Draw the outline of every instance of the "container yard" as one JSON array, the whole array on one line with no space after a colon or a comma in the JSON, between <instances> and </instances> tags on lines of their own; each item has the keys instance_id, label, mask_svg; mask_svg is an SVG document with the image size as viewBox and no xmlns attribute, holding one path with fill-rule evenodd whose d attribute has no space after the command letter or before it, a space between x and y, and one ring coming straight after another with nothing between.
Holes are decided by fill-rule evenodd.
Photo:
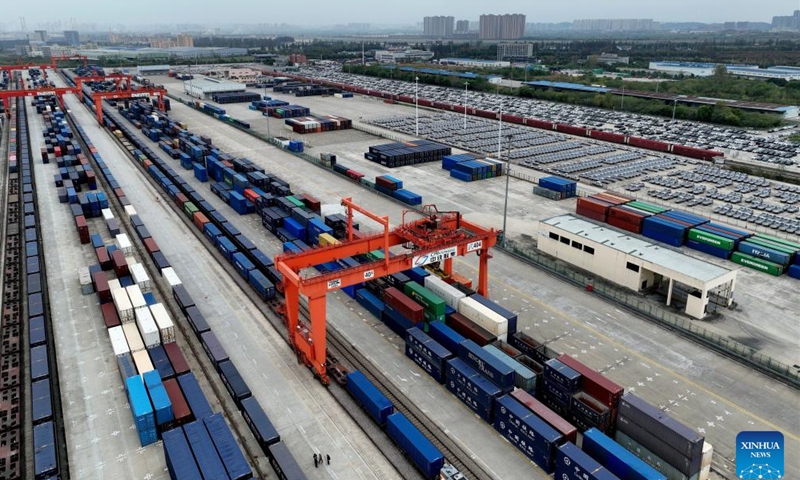
<instances>
[{"instance_id":1,"label":"container yard","mask_svg":"<svg viewBox=\"0 0 800 480\"><path fill-rule=\"evenodd\" d=\"M4 140L6 196L6 261L5 301L16 302L20 320L2 322L9 335L23 322L30 331L31 344L2 354L17 354L32 376L3 387L19 406L22 388L35 393L26 413L2 431L20 439L6 457L32 455L33 462L3 463L3 478L81 478L99 469L110 478L440 478L460 472L467 478L593 478L703 479L735 478L736 433L745 430L781 430L788 450L798 448L798 429L786 412L786 398L796 405L796 387L648 321L582 285L563 281L515 256L536 242L542 224L570 214L601 228L708 265L709 271L736 272L736 309L718 308L714 322L695 323L783 362L796 362L796 350L785 339L798 328L778 312L791 308L800 247L787 221L730 220L708 206L639 195L630 182L658 183L661 170L719 178L680 147L655 154L637 139L614 143L559 126L547 134L522 124L508 126L470 117L468 124L425 110L418 135L409 108L357 94L347 101L311 84L276 87L269 97L230 101L224 108L185 97L182 83L165 75L152 77L171 94L170 112L158 108L162 103L133 99L93 102L91 87L84 85L84 103L76 95L44 96L16 100ZM46 78L61 89L76 85L76 71L49 69ZM9 85L35 81L43 74L23 68ZM273 137L288 128L295 134L313 133L310 143ZM796 458L786 458L786 476L800 473ZM337 119L344 128L330 128L314 119ZM313 465L315 454L331 456L330 464ZM306 96L307 108L291 105L294 96ZM650 306L667 310L651 291ZM75 272L71 278L46 274L53 271ZM5 379L15 376L4 360ZM501 249L507 241L520 250Z\"/></svg>"}]
</instances>

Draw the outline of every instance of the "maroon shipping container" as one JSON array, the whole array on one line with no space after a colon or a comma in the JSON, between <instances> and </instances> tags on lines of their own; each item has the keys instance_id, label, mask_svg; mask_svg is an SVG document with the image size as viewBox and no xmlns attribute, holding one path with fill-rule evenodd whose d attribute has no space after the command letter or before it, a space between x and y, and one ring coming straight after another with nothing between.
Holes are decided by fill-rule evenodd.
<instances>
[{"instance_id":1,"label":"maroon shipping container","mask_svg":"<svg viewBox=\"0 0 800 480\"><path fill-rule=\"evenodd\" d=\"M190 371L188 364L177 342L171 342L162 345L165 351L171 364L176 376L177 376Z\"/></svg>"},{"instance_id":2,"label":"maroon shipping container","mask_svg":"<svg viewBox=\"0 0 800 480\"><path fill-rule=\"evenodd\" d=\"M398 185L395 181L388 179L384 176L377 176L375 179L375 184L390 190L397 190Z\"/></svg>"},{"instance_id":3,"label":"maroon shipping container","mask_svg":"<svg viewBox=\"0 0 800 480\"><path fill-rule=\"evenodd\" d=\"M125 196L124 190L121 188L117 188L113 190L114 193L117 198L120 198Z\"/></svg>"},{"instance_id":4,"label":"maroon shipping container","mask_svg":"<svg viewBox=\"0 0 800 480\"><path fill-rule=\"evenodd\" d=\"M163 381L163 385L171 402L174 415L174 420L170 424L172 428L188 423L193 420L192 413L178 384L176 379L173 378Z\"/></svg>"},{"instance_id":5,"label":"maroon shipping container","mask_svg":"<svg viewBox=\"0 0 800 480\"><path fill-rule=\"evenodd\" d=\"M115 306L112 301L101 305L101 309L105 326L109 328L121 325Z\"/></svg>"},{"instance_id":6,"label":"maroon shipping container","mask_svg":"<svg viewBox=\"0 0 800 480\"><path fill-rule=\"evenodd\" d=\"M183 193L180 193L176 194L175 199L176 204L182 208L183 208L184 203L188 201L188 198Z\"/></svg>"},{"instance_id":7,"label":"maroon shipping container","mask_svg":"<svg viewBox=\"0 0 800 480\"><path fill-rule=\"evenodd\" d=\"M95 249L97 260L103 270L109 270L113 267L106 247L100 247Z\"/></svg>"},{"instance_id":8,"label":"maroon shipping container","mask_svg":"<svg viewBox=\"0 0 800 480\"><path fill-rule=\"evenodd\" d=\"M97 293L101 303L105 303L111 301L111 295L106 273L101 271L102 272L97 272L94 276L95 289Z\"/></svg>"},{"instance_id":9,"label":"maroon shipping container","mask_svg":"<svg viewBox=\"0 0 800 480\"><path fill-rule=\"evenodd\" d=\"M605 222L607 217L608 210L612 205L601 200L590 198L592 197L582 197L577 199L576 209L576 213L600 222Z\"/></svg>"},{"instance_id":10,"label":"maroon shipping container","mask_svg":"<svg viewBox=\"0 0 800 480\"><path fill-rule=\"evenodd\" d=\"M315 213L319 214L321 210L321 202L316 198L308 194L303 194L303 198L302 200L308 209Z\"/></svg>"},{"instance_id":11,"label":"maroon shipping container","mask_svg":"<svg viewBox=\"0 0 800 480\"><path fill-rule=\"evenodd\" d=\"M359 180L365 176L361 173L357 171L351 169L346 171L346 175L351 178L357 181L361 181Z\"/></svg>"},{"instance_id":12,"label":"maroon shipping container","mask_svg":"<svg viewBox=\"0 0 800 480\"><path fill-rule=\"evenodd\" d=\"M523 124L524 120L524 118L520 116L504 114L503 116L503 120L509 123L518 124Z\"/></svg>"},{"instance_id":13,"label":"maroon shipping container","mask_svg":"<svg viewBox=\"0 0 800 480\"><path fill-rule=\"evenodd\" d=\"M149 255L151 255L151 257L154 252L160 251L160 248L155 241L151 238L146 238L143 242L146 249Z\"/></svg>"},{"instance_id":14,"label":"maroon shipping container","mask_svg":"<svg viewBox=\"0 0 800 480\"><path fill-rule=\"evenodd\" d=\"M607 132L596 130L590 130L590 136L597 139L601 140L620 144L625 143L625 135L619 133Z\"/></svg>"},{"instance_id":15,"label":"maroon shipping container","mask_svg":"<svg viewBox=\"0 0 800 480\"><path fill-rule=\"evenodd\" d=\"M597 194L592 195L588 198L598 199L616 206L617 205L622 205L634 200L633 198L622 195L612 192L604 192Z\"/></svg>"},{"instance_id":16,"label":"maroon shipping container","mask_svg":"<svg viewBox=\"0 0 800 480\"><path fill-rule=\"evenodd\" d=\"M600 373L592 369L575 359L565 354L557 358L564 364L575 370L583 376L582 381L582 390L591 396L610 408L616 409L620 398L624 392L624 388L609 379Z\"/></svg>"},{"instance_id":17,"label":"maroon shipping container","mask_svg":"<svg viewBox=\"0 0 800 480\"><path fill-rule=\"evenodd\" d=\"M583 136L583 137L587 136L588 130L586 127L581 127L573 125L563 124L557 124L556 129L560 132L578 136Z\"/></svg>"},{"instance_id":18,"label":"maroon shipping container","mask_svg":"<svg viewBox=\"0 0 800 480\"><path fill-rule=\"evenodd\" d=\"M501 340L498 340L493 343L493 345L502 351L513 359L515 359L522 355L522 352L509 344Z\"/></svg>"},{"instance_id":19,"label":"maroon shipping container","mask_svg":"<svg viewBox=\"0 0 800 480\"><path fill-rule=\"evenodd\" d=\"M636 233L641 233L642 229L642 223L645 218L651 215L643 215L632 211L620 206L610 207L608 213L607 222L611 225L629 231Z\"/></svg>"},{"instance_id":20,"label":"maroon shipping container","mask_svg":"<svg viewBox=\"0 0 800 480\"><path fill-rule=\"evenodd\" d=\"M549 130L555 130L555 123L537 119L531 118L526 118L523 122L527 125L537 128Z\"/></svg>"},{"instance_id":21,"label":"maroon shipping container","mask_svg":"<svg viewBox=\"0 0 800 480\"><path fill-rule=\"evenodd\" d=\"M384 300L386 304L390 306L415 323L415 324L424 320L424 308L402 292L393 287L391 287L384 290Z\"/></svg>"},{"instance_id":22,"label":"maroon shipping container","mask_svg":"<svg viewBox=\"0 0 800 480\"><path fill-rule=\"evenodd\" d=\"M577 428L539 401L522 389L515 389L510 395L527 407L531 411L564 436L565 441L575 443L578 431Z\"/></svg>"},{"instance_id":23,"label":"maroon shipping container","mask_svg":"<svg viewBox=\"0 0 800 480\"><path fill-rule=\"evenodd\" d=\"M113 267L117 277L123 277L129 275L129 268L126 261L124 255L121 250L115 250L112 255Z\"/></svg>"},{"instance_id":24,"label":"maroon shipping container","mask_svg":"<svg viewBox=\"0 0 800 480\"><path fill-rule=\"evenodd\" d=\"M672 149L672 153L683 156L687 156L687 157L705 160L709 160L716 156L723 156L722 152L703 149L682 145L673 144Z\"/></svg>"},{"instance_id":25,"label":"maroon shipping container","mask_svg":"<svg viewBox=\"0 0 800 480\"><path fill-rule=\"evenodd\" d=\"M75 217L76 227L79 235L80 243L82 244L86 244L90 243L90 239L89 232L85 217L82 215Z\"/></svg>"},{"instance_id":26,"label":"maroon shipping container","mask_svg":"<svg viewBox=\"0 0 800 480\"><path fill-rule=\"evenodd\" d=\"M631 136L628 142L631 146L653 150L660 151L669 151L669 144L663 142Z\"/></svg>"},{"instance_id":27,"label":"maroon shipping container","mask_svg":"<svg viewBox=\"0 0 800 480\"><path fill-rule=\"evenodd\" d=\"M606 222L610 225L623 230L633 233L640 234L641 232L641 224L630 222L625 221L619 218L608 217Z\"/></svg>"},{"instance_id":28,"label":"maroon shipping container","mask_svg":"<svg viewBox=\"0 0 800 480\"><path fill-rule=\"evenodd\" d=\"M458 313L454 313L446 317L445 323L457 332L466 338L473 341L481 347L490 344L498 338L464 316Z\"/></svg>"}]
</instances>

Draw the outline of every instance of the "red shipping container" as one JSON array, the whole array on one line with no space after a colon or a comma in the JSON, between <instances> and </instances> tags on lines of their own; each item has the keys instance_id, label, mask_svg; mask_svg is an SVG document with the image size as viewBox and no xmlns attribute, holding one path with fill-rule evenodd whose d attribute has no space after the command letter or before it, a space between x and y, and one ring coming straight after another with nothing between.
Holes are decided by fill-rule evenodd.
<instances>
[{"instance_id":1,"label":"red shipping container","mask_svg":"<svg viewBox=\"0 0 800 480\"><path fill-rule=\"evenodd\" d=\"M176 379L172 378L163 381L163 385L171 402L174 418L170 423L172 428L191 422L193 419L192 413L178 384Z\"/></svg>"},{"instance_id":2,"label":"red shipping container","mask_svg":"<svg viewBox=\"0 0 800 480\"><path fill-rule=\"evenodd\" d=\"M489 332L459 313L454 313L447 317L445 323L457 332L466 338L473 341L481 347L492 343L497 338Z\"/></svg>"},{"instance_id":3,"label":"red shipping container","mask_svg":"<svg viewBox=\"0 0 800 480\"><path fill-rule=\"evenodd\" d=\"M472 288L472 282L473 281L468 278L456 273L452 273L450 276L450 280L452 280L452 283L457 283L462 285L467 288Z\"/></svg>"},{"instance_id":4,"label":"red shipping container","mask_svg":"<svg viewBox=\"0 0 800 480\"><path fill-rule=\"evenodd\" d=\"M321 210L321 202L314 197L308 194L303 194L303 202L311 211L319 214Z\"/></svg>"},{"instance_id":5,"label":"red shipping container","mask_svg":"<svg viewBox=\"0 0 800 480\"><path fill-rule=\"evenodd\" d=\"M196 227L197 228L202 232L204 228L204 225L209 222L208 218L201 212L200 213L199 211L194 213L193 218L193 222Z\"/></svg>"},{"instance_id":6,"label":"red shipping container","mask_svg":"<svg viewBox=\"0 0 800 480\"><path fill-rule=\"evenodd\" d=\"M634 233L641 233L641 223L629 222L624 220L617 217L613 217L609 216L607 219L607 223L612 226Z\"/></svg>"},{"instance_id":7,"label":"red shipping container","mask_svg":"<svg viewBox=\"0 0 800 480\"><path fill-rule=\"evenodd\" d=\"M42 147L41 150L41 156L42 160L47 161L48 157L47 147Z\"/></svg>"},{"instance_id":8,"label":"red shipping container","mask_svg":"<svg viewBox=\"0 0 800 480\"><path fill-rule=\"evenodd\" d=\"M80 216L75 217L76 227L79 235L80 243L82 244L86 244L90 243L90 239L88 227L84 216L80 215Z\"/></svg>"},{"instance_id":9,"label":"red shipping container","mask_svg":"<svg viewBox=\"0 0 800 480\"><path fill-rule=\"evenodd\" d=\"M260 195L251 189L245 189L244 192L244 197L249 201L252 203L255 203L257 199L261 196Z\"/></svg>"},{"instance_id":10,"label":"red shipping container","mask_svg":"<svg viewBox=\"0 0 800 480\"><path fill-rule=\"evenodd\" d=\"M121 323L115 306L112 301L101 305L101 309L105 326L109 328L121 325Z\"/></svg>"},{"instance_id":11,"label":"red shipping container","mask_svg":"<svg viewBox=\"0 0 800 480\"><path fill-rule=\"evenodd\" d=\"M122 188L115 188L113 191L116 197L119 198L126 196Z\"/></svg>"},{"instance_id":12,"label":"red shipping container","mask_svg":"<svg viewBox=\"0 0 800 480\"><path fill-rule=\"evenodd\" d=\"M96 255L98 262L103 270L109 270L114 267L111 263L111 260L108 254L106 247L100 247L95 249Z\"/></svg>"},{"instance_id":13,"label":"red shipping container","mask_svg":"<svg viewBox=\"0 0 800 480\"><path fill-rule=\"evenodd\" d=\"M162 345L166 353L174 371L177 376L190 371L188 364L177 342L171 342Z\"/></svg>"},{"instance_id":14,"label":"red shipping container","mask_svg":"<svg viewBox=\"0 0 800 480\"><path fill-rule=\"evenodd\" d=\"M151 255L151 257L154 252L160 251L160 248L155 241L151 238L146 238L143 242L146 249L149 255Z\"/></svg>"},{"instance_id":15,"label":"red shipping container","mask_svg":"<svg viewBox=\"0 0 800 480\"><path fill-rule=\"evenodd\" d=\"M619 194L614 192L607 191L597 194L592 195L588 198L598 199L613 205L620 205L628 203L634 200L634 198Z\"/></svg>"},{"instance_id":16,"label":"red shipping container","mask_svg":"<svg viewBox=\"0 0 800 480\"><path fill-rule=\"evenodd\" d=\"M609 379L600 373L592 369L575 359L566 354L557 358L559 361L573 369L582 375L582 390L590 396L596 399L610 408L616 409L619 401L624 392L624 388Z\"/></svg>"},{"instance_id":17,"label":"red shipping container","mask_svg":"<svg viewBox=\"0 0 800 480\"><path fill-rule=\"evenodd\" d=\"M182 193L177 193L175 197L175 201L178 206L182 208L183 208L184 203L188 201L188 198Z\"/></svg>"},{"instance_id":18,"label":"red shipping container","mask_svg":"<svg viewBox=\"0 0 800 480\"><path fill-rule=\"evenodd\" d=\"M149 171L150 168L153 164L151 160L147 159L145 159L143 163L143 165L146 171Z\"/></svg>"},{"instance_id":19,"label":"red shipping container","mask_svg":"<svg viewBox=\"0 0 800 480\"><path fill-rule=\"evenodd\" d=\"M420 322L424 320L424 308L403 293L393 287L391 287L384 290L384 300L386 304L390 306L415 323Z\"/></svg>"},{"instance_id":20,"label":"red shipping container","mask_svg":"<svg viewBox=\"0 0 800 480\"><path fill-rule=\"evenodd\" d=\"M95 289L97 293L101 303L105 303L111 301L111 295L109 286L107 278L105 272L99 272L94 275L94 279Z\"/></svg>"},{"instance_id":21,"label":"red shipping container","mask_svg":"<svg viewBox=\"0 0 800 480\"><path fill-rule=\"evenodd\" d=\"M398 184L394 181L387 178L383 176L377 176L375 179L375 184L390 190L395 190L398 188Z\"/></svg>"},{"instance_id":22,"label":"red shipping container","mask_svg":"<svg viewBox=\"0 0 800 480\"><path fill-rule=\"evenodd\" d=\"M112 255L113 267L117 277L123 277L129 275L129 268L125 259L123 252L120 250L115 250Z\"/></svg>"},{"instance_id":23,"label":"red shipping container","mask_svg":"<svg viewBox=\"0 0 800 480\"><path fill-rule=\"evenodd\" d=\"M575 443L578 431L576 427L526 392L521 389L515 389L510 395L525 406L532 412L564 436L565 441Z\"/></svg>"}]
</instances>

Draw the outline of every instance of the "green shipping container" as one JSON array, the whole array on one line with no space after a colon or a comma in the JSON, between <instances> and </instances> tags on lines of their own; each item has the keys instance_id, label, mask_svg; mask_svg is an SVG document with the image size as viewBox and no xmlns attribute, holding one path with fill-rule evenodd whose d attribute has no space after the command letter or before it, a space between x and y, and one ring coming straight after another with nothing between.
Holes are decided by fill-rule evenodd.
<instances>
[{"instance_id":1,"label":"green shipping container","mask_svg":"<svg viewBox=\"0 0 800 480\"><path fill-rule=\"evenodd\" d=\"M695 241L728 250L732 250L734 247L734 241L730 239L706 232L701 231L694 229L690 229L688 233L688 238Z\"/></svg>"},{"instance_id":2,"label":"green shipping container","mask_svg":"<svg viewBox=\"0 0 800 480\"><path fill-rule=\"evenodd\" d=\"M783 245L788 248L792 249L795 251L800 250L800 244L788 240L775 237L767 235L760 233L756 233L751 239L755 238L771 242L777 244Z\"/></svg>"},{"instance_id":3,"label":"green shipping container","mask_svg":"<svg viewBox=\"0 0 800 480\"><path fill-rule=\"evenodd\" d=\"M657 214L667 211L667 209L651 204L645 202L637 201L633 201L624 205L626 206L634 208L645 211L650 213Z\"/></svg>"},{"instance_id":4,"label":"green shipping container","mask_svg":"<svg viewBox=\"0 0 800 480\"><path fill-rule=\"evenodd\" d=\"M191 219L193 218L194 214L194 213L198 211L198 208L191 202L185 202L184 205L184 211L187 216Z\"/></svg>"},{"instance_id":5,"label":"green shipping container","mask_svg":"<svg viewBox=\"0 0 800 480\"><path fill-rule=\"evenodd\" d=\"M443 321L445 314L446 304L444 300L437 296L427 289L415 282L411 281L405 284L404 289L404 293L424 307L426 320L431 321Z\"/></svg>"},{"instance_id":6,"label":"green shipping container","mask_svg":"<svg viewBox=\"0 0 800 480\"><path fill-rule=\"evenodd\" d=\"M783 272L783 267L775 263L764 260L739 252L734 252L731 258L732 262L775 276L781 276Z\"/></svg>"},{"instance_id":7,"label":"green shipping container","mask_svg":"<svg viewBox=\"0 0 800 480\"><path fill-rule=\"evenodd\" d=\"M366 255L370 260L375 261L384 260L385 256L382 250L373 250L375 251L368 252Z\"/></svg>"},{"instance_id":8,"label":"green shipping container","mask_svg":"<svg viewBox=\"0 0 800 480\"><path fill-rule=\"evenodd\" d=\"M306 208L305 204L300 200L293 196L284 197L291 202L297 207L302 208L304 211Z\"/></svg>"},{"instance_id":9,"label":"green shipping container","mask_svg":"<svg viewBox=\"0 0 800 480\"><path fill-rule=\"evenodd\" d=\"M761 237L755 236L748 239L747 238L747 242L769 248L786 254L791 255L798 250L794 248L785 244L774 242Z\"/></svg>"}]
</instances>

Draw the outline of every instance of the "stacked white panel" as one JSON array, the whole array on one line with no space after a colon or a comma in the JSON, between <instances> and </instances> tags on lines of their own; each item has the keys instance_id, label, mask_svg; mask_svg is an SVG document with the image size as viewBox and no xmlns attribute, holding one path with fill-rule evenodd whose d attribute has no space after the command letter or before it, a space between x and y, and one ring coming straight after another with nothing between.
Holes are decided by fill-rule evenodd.
<instances>
[{"instance_id":1,"label":"stacked white panel","mask_svg":"<svg viewBox=\"0 0 800 480\"><path fill-rule=\"evenodd\" d=\"M129 266L129 268L133 281L140 287L141 291L146 292L151 291L151 283L149 278L144 267L141 263L136 263Z\"/></svg>"},{"instance_id":2,"label":"stacked white panel","mask_svg":"<svg viewBox=\"0 0 800 480\"><path fill-rule=\"evenodd\" d=\"M109 290L113 290L122 288L121 285L120 281L115 278L113 279L108 280Z\"/></svg>"},{"instance_id":3,"label":"stacked white panel","mask_svg":"<svg viewBox=\"0 0 800 480\"><path fill-rule=\"evenodd\" d=\"M78 270L79 283L83 286L92 284L92 278L88 267L80 267Z\"/></svg>"},{"instance_id":4,"label":"stacked white panel","mask_svg":"<svg viewBox=\"0 0 800 480\"><path fill-rule=\"evenodd\" d=\"M131 353L142 351L145 349L144 343L141 337L141 335L135 322L130 322L122 325L123 330Z\"/></svg>"},{"instance_id":5,"label":"stacked white panel","mask_svg":"<svg viewBox=\"0 0 800 480\"><path fill-rule=\"evenodd\" d=\"M133 309L136 309L147 306L146 302L144 298L141 290L138 285L132 285L125 288L130 299L131 304Z\"/></svg>"},{"instance_id":6,"label":"stacked white panel","mask_svg":"<svg viewBox=\"0 0 800 480\"><path fill-rule=\"evenodd\" d=\"M466 297L459 302L458 312L502 340L507 341L508 320L500 315L469 297Z\"/></svg>"},{"instance_id":7,"label":"stacked white panel","mask_svg":"<svg viewBox=\"0 0 800 480\"><path fill-rule=\"evenodd\" d=\"M138 327L146 348L154 347L160 344L160 336L158 327L148 307L143 307L135 310L136 323Z\"/></svg>"},{"instance_id":8,"label":"stacked white panel","mask_svg":"<svg viewBox=\"0 0 800 480\"><path fill-rule=\"evenodd\" d=\"M448 284L438 277L433 275L430 275L424 278L424 287L444 300L449 307L458 310L458 306L461 299L465 298L466 294Z\"/></svg>"},{"instance_id":9,"label":"stacked white panel","mask_svg":"<svg viewBox=\"0 0 800 480\"><path fill-rule=\"evenodd\" d=\"M108 333L115 356L119 357L120 356L129 353L130 349L122 327L120 326L116 326L108 329Z\"/></svg>"},{"instance_id":10,"label":"stacked white panel","mask_svg":"<svg viewBox=\"0 0 800 480\"><path fill-rule=\"evenodd\" d=\"M167 283L169 285L170 289L178 285L181 285L182 283L180 279L172 267L168 267L161 270L161 274L164 279Z\"/></svg>"},{"instance_id":11,"label":"stacked white panel","mask_svg":"<svg viewBox=\"0 0 800 480\"><path fill-rule=\"evenodd\" d=\"M127 234L120 234L116 236L116 243L118 247L123 253L123 254L127 256L133 254L133 248L130 239Z\"/></svg>"},{"instance_id":12,"label":"stacked white panel","mask_svg":"<svg viewBox=\"0 0 800 480\"><path fill-rule=\"evenodd\" d=\"M159 329L162 343L166 344L175 341L175 329L174 324L165 307L162 303L157 303L149 306L152 315Z\"/></svg>"},{"instance_id":13,"label":"stacked white panel","mask_svg":"<svg viewBox=\"0 0 800 480\"><path fill-rule=\"evenodd\" d=\"M107 221L115 218L111 210L107 208L101 210L102 215L105 221L106 220Z\"/></svg>"},{"instance_id":14,"label":"stacked white panel","mask_svg":"<svg viewBox=\"0 0 800 480\"><path fill-rule=\"evenodd\" d=\"M145 350L141 350L132 354L132 358L133 360L139 375L142 375L147 372L155 369L149 356L148 352Z\"/></svg>"},{"instance_id":15,"label":"stacked white panel","mask_svg":"<svg viewBox=\"0 0 800 480\"><path fill-rule=\"evenodd\" d=\"M132 305L126 289L122 288L111 289L112 299L117 310L117 312L121 322L126 323L134 320L134 313Z\"/></svg>"},{"instance_id":16,"label":"stacked white panel","mask_svg":"<svg viewBox=\"0 0 800 480\"><path fill-rule=\"evenodd\" d=\"M137 215L137 213L135 209L132 205L128 205L124 207L126 215L130 216L129 217L133 215Z\"/></svg>"}]
</instances>

